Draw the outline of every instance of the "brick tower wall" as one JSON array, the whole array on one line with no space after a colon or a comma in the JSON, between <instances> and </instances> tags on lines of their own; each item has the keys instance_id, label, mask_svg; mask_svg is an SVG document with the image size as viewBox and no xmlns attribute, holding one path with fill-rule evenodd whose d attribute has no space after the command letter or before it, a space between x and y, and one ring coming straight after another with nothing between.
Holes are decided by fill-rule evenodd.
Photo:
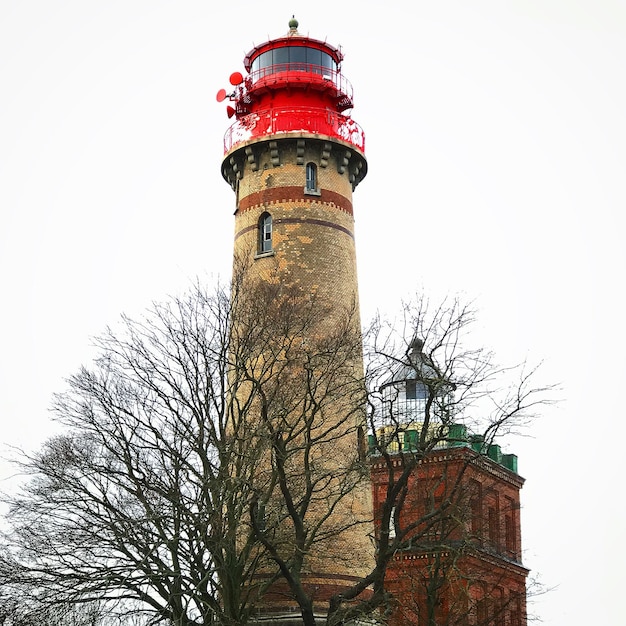
<instances>
[{"instance_id":1,"label":"brick tower wall","mask_svg":"<svg viewBox=\"0 0 626 626\"><path fill-rule=\"evenodd\" d=\"M315 332L322 335L352 311L353 329L360 333L352 190L365 174L366 163L363 155L347 143L302 133L291 133L240 144L224 158L222 173L236 193L234 248L235 266L244 268L245 281L265 281L296 289L305 296L311 295L327 313ZM373 549L370 537L373 533L371 487L369 477L364 475L360 485L337 508L334 514L339 525L343 525L339 518L361 521L353 528L316 545L314 554L309 555L306 569L309 583L317 589L317 598L322 602L370 571L373 564ZM329 468L359 454L358 426L339 441L333 442L332 450L322 452ZM269 612L293 610L292 601L287 600L289 593L279 581L266 597ZM262 252L259 246L259 220L266 212L272 216L272 251ZM315 164L317 184L315 189L306 190L306 165ZM362 377L363 368L361 352L353 363L355 377ZM354 414L361 426L360 435L367 431L364 412ZM346 414L339 399L337 414Z\"/></svg>"},{"instance_id":2,"label":"brick tower wall","mask_svg":"<svg viewBox=\"0 0 626 626\"><path fill-rule=\"evenodd\" d=\"M293 138L266 140L242 146L224 163L237 192L237 205L235 224L235 257L239 259L255 259L249 271L266 280L279 280L287 286L297 285L304 291L332 304L340 314L348 307L358 307L358 294L351 177L355 181L355 169L361 172L365 160L353 148L336 143L304 136ZM258 255L258 220L264 212L270 213L273 221L273 251L269 256ZM305 191L305 171L307 162L315 164L317 171L317 193Z\"/></svg>"}]
</instances>

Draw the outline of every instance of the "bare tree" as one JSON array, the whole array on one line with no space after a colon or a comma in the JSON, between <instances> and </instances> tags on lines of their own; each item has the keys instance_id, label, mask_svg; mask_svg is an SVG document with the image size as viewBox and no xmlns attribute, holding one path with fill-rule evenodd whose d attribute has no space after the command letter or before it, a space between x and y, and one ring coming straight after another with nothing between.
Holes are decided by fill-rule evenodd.
<instances>
[{"instance_id":1,"label":"bare tree","mask_svg":"<svg viewBox=\"0 0 626 626\"><path fill-rule=\"evenodd\" d=\"M252 286L236 278L230 291L195 288L188 296L156 305L140 320L123 319L122 330L108 331L96 341L100 355L91 368L83 368L68 380L68 390L54 398L54 416L66 429L34 454L23 453L18 463L30 480L10 503L11 532L6 535L7 584L30 594L39 605L52 606L95 602L177 626L246 624L277 593L293 597L306 626L345 624L385 609L390 599L385 575L394 555L452 514L454 496L407 525L401 514L411 496L411 473L425 456L450 437L450 425L469 420L473 406L489 398L494 408L481 427L486 442L526 417L540 390L530 388L528 376L503 399L496 399L492 383L501 372L483 350L465 350L461 340L472 314L455 303L438 308L432 317L425 307L407 307L400 327L376 321L367 335L367 380L362 373L362 342L356 309L330 314L328 306L293 288L271 282ZM369 506L370 472L363 430L368 416L373 449L384 464L387 475L384 500L376 519L376 554L350 551L350 537L372 535L373 522ZM424 391L419 435L410 449L403 448L408 416L390 391L399 368L410 371ZM363 575L322 598L307 577L312 572L331 573L341 560L345 570L358 561ZM401 465L389 445L400 445Z\"/></svg>"},{"instance_id":2,"label":"bare tree","mask_svg":"<svg viewBox=\"0 0 626 626\"><path fill-rule=\"evenodd\" d=\"M21 470L32 477L20 496L13 499L10 517L14 530L9 540L23 567L12 570L11 579L15 585L29 585L40 601L53 604L106 600L112 602L141 601L141 609L171 624L244 623L251 606L249 580L258 560L251 557L252 537L241 533L240 521L247 511L252 473L259 455L258 444L246 421L245 406L247 401L240 391L233 393L240 381L230 376L230 295L220 288L212 296L197 287L189 297L155 305L142 321L124 318L121 332L109 331L95 342L101 353L92 368L83 368L68 380L69 390L55 397L53 412L67 430L46 442L39 453L22 456Z\"/></svg>"},{"instance_id":3,"label":"bare tree","mask_svg":"<svg viewBox=\"0 0 626 626\"><path fill-rule=\"evenodd\" d=\"M66 430L46 442L37 454L23 454L17 463L30 480L11 502L11 533L6 536L7 553L14 556L6 575L12 587L28 589L39 606L103 601L127 611L129 601L140 602L138 609L170 624L244 624L258 607L258 599L282 579L295 594L305 619L313 619L313 599L303 580L305 572L345 558L362 561L363 555L344 555L331 550L352 527L371 522L370 507L354 508L354 488L359 483L369 493L367 466L355 443L364 423L365 395L361 368L362 350L353 310L334 318L333 331L319 333L329 310L296 290L273 284L250 286L234 279L232 290L209 294L197 287L189 296L155 305L142 320L123 319L122 330L109 330L95 342L101 353L91 368L83 368L68 380L68 390L54 397L53 413ZM349 500L350 515L336 513Z\"/></svg>"},{"instance_id":4,"label":"bare tree","mask_svg":"<svg viewBox=\"0 0 626 626\"><path fill-rule=\"evenodd\" d=\"M42 604L33 601L29 596L28 589L22 589L20 595L7 596L0 587L0 626L145 626L147 621L136 614L111 613L103 603L95 602L65 605L60 604L52 605L46 603Z\"/></svg>"}]
</instances>

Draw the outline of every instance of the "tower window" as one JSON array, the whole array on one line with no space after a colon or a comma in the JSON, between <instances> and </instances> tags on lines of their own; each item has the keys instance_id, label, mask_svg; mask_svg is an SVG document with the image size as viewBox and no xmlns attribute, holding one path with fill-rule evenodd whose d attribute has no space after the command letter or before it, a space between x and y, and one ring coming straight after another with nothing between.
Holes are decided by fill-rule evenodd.
<instances>
[{"instance_id":1,"label":"tower window","mask_svg":"<svg viewBox=\"0 0 626 626\"><path fill-rule=\"evenodd\" d=\"M306 164L306 176L305 193L318 193L317 182L317 166L313 163L310 162Z\"/></svg>"},{"instance_id":2,"label":"tower window","mask_svg":"<svg viewBox=\"0 0 626 626\"><path fill-rule=\"evenodd\" d=\"M470 481L469 494L470 531L474 538L481 539L482 533L482 506L481 483L473 479L472 478Z\"/></svg>"},{"instance_id":3,"label":"tower window","mask_svg":"<svg viewBox=\"0 0 626 626\"><path fill-rule=\"evenodd\" d=\"M498 513L495 507L488 507L488 526L489 540L493 547L498 547L499 541L498 514Z\"/></svg>"},{"instance_id":4,"label":"tower window","mask_svg":"<svg viewBox=\"0 0 626 626\"><path fill-rule=\"evenodd\" d=\"M513 520L511 515L505 515L505 538L506 548L509 553L515 553L515 538L514 531Z\"/></svg>"},{"instance_id":5,"label":"tower window","mask_svg":"<svg viewBox=\"0 0 626 626\"><path fill-rule=\"evenodd\" d=\"M267 253L272 251L272 217L268 212L262 214L259 220L259 243L258 250L259 254Z\"/></svg>"},{"instance_id":6,"label":"tower window","mask_svg":"<svg viewBox=\"0 0 626 626\"><path fill-rule=\"evenodd\" d=\"M516 502L511 497L506 497L505 526L505 540L506 550L515 557L517 557L517 510Z\"/></svg>"}]
</instances>

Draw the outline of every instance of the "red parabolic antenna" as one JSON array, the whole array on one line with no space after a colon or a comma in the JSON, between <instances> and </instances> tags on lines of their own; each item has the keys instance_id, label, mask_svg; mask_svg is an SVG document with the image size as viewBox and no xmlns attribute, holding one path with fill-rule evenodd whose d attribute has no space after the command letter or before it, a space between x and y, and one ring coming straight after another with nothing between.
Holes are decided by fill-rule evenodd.
<instances>
[{"instance_id":1,"label":"red parabolic antenna","mask_svg":"<svg viewBox=\"0 0 626 626\"><path fill-rule=\"evenodd\" d=\"M233 72L230 76L229 80L231 84L231 85L235 86L240 85L243 81L244 80L243 75L239 72Z\"/></svg>"},{"instance_id":2,"label":"red parabolic antenna","mask_svg":"<svg viewBox=\"0 0 626 626\"><path fill-rule=\"evenodd\" d=\"M232 117L235 113L236 112L234 108L230 106L227 106L227 114L228 118L232 118Z\"/></svg>"},{"instance_id":3,"label":"red parabolic antenna","mask_svg":"<svg viewBox=\"0 0 626 626\"><path fill-rule=\"evenodd\" d=\"M225 100L227 96L227 93L225 89L220 89L217 93L216 98L218 102L221 102Z\"/></svg>"}]
</instances>

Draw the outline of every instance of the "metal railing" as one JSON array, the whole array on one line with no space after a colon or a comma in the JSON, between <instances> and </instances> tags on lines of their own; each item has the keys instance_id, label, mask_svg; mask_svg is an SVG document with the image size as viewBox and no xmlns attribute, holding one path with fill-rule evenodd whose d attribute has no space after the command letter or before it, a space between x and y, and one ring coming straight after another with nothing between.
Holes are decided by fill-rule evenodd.
<instances>
[{"instance_id":1,"label":"metal railing","mask_svg":"<svg viewBox=\"0 0 626 626\"><path fill-rule=\"evenodd\" d=\"M275 77L277 81L288 80L293 80L305 82L318 82L327 81L332 83L339 92L352 102L353 98L353 88L350 82L338 71L327 67L305 63L292 62L276 64L255 70L246 78L245 86L248 90L254 87L259 81Z\"/></svg>"}]
</instances>

